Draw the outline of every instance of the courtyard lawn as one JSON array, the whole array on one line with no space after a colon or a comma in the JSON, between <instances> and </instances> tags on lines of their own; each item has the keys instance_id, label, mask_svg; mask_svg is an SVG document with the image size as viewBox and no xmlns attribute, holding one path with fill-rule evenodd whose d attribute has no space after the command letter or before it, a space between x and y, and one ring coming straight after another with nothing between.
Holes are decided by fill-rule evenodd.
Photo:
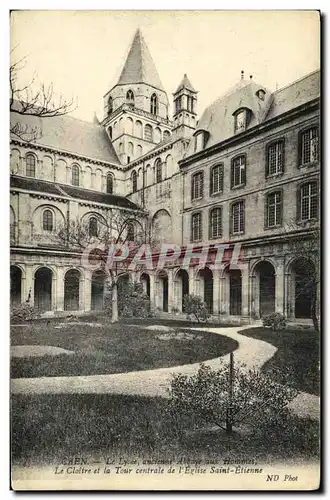
<instances>
[{"instance_id":1,"label":"courtyard lawn","mask_svg":"<svg viewBox=\"0 0 330 500\"><path fill-rule=\"evenodd\" d=\"M282 381L283 374L288 373L288 383L299 390L317 395L320 395L320 372L319 368L320 352L320 336L314 331L310 329L302 330L288 329L275 332L268 328L260 327L247 329L239 333L247 336L267 342L275 346L278 350L272 358L261 369L268 372L273 371L275 379Z\"/></svg>"},{"instance_id":2,"label":"courtyard lawn","mask_svg":"<svg viewBox=\"0 0 330 500\"><path fill-rule=\"evenodd\" d=\"M71 354L45 355L41 357L13 357L11 361L11 378L18 378L52 376L72 376L119 373L132 371L153 369L195 363L222 356L234 350L239 346L237 342L225 336L221 336L213 333L191 330L184 328L167 328L161 327L150 329L145 326L124 324L107 325L103 323L96 325L80 323L61 323L55 322L36 322L22 326L12 326L11 333L11 346L53 346L75 352Z\"/></svg>"},{"instance_id":3,"label":"courtyard lawn","mask_svg":"<svg viewBox=\"0 0 330 500\"><path fill-rule=\"evenodd\" d=\"M265 461L277 462L281 459L294 459L296 464L301 459L314 460L318 454L318 422L292 417L285 428L277 429L273 426L266 426L263 433L249 434L245 433L229 435L220 430L206 429L195 431L184 422L184 434L175 432L179 423L179 419L172 420L166 411L167 399L132 396L85 394L45 395L13 395L11 403L11 440L13 464L29 465L36 464L61 464L64 457L83 456L90 461L103 459L109 457L168 459L177 460L181 457L202 461L208 459L216 463L223 462L224 458L250 457L258 462Z\"/></svg>"}]
</instances>

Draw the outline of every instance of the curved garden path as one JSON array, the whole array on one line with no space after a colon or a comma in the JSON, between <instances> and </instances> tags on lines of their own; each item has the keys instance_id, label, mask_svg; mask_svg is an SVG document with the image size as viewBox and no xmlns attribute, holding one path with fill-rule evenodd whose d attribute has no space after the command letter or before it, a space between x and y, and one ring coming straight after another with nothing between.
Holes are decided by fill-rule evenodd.
<instances>
[{"instance_id":1,"label":"curved garden path","mask_svg":"<svg viewBox=\"0 0 330 500\"><path fill-rule=\"evenodd\" d=\"M11 393L16 394L40 394L45 393L49 394L68 393L101 393L148 396L166 396L172 374L177 373L192 374L196 372L200 363L149 370L115 374L82 376L68 376L12 379L11 384ZM245 363L247 367L260 369L276 352L277 348L266 342L244 336L243 331L245 327L235 327L221 328L197 328L206 332L211 332L227 336L238 342L239 346L235 351L235 361ZM314 419L319 419L319 397L311 394L300 392L291 404L293 411L300 416L308 416ZM214 368L218 368L220 360L229 361L229 354L222 357L209 360L203 363ZM257 325L249 325L250 328Z\"/></svg>"}]
</instances>

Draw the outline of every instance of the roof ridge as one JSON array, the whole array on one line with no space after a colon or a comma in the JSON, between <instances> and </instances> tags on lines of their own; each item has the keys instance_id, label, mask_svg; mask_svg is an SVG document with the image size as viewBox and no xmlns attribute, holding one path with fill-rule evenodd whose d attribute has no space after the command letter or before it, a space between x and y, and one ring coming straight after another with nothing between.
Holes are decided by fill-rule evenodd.
<instances>
[{"instance_id":1,"label":"roof ridge","mask_svg":"<svg viewBox=\"0 0 330 500\"><path fill-rule=\"evenodd\" d=\"M285 89L307 78L316 73L320 72L320 68L306 74L301 77L274 91L272 94L276 94Z\"/></svg>"}]
</instances>

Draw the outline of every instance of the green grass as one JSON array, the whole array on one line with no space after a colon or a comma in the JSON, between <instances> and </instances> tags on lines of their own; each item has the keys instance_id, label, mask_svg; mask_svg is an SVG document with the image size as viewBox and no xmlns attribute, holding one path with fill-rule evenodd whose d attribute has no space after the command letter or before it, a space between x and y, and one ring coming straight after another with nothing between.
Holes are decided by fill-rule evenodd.
<instances>
[{"instance_id":1,"label":"green grass","mask_svg":"<svg viewBox=\"0 0 330 500\"><path fill-rule=\"evenodd\" d=\"M225 336L199 331L192 331L180 327L174 331L189 333L190 338L182 340L176 339L160 339L166 332L146 329L140 326L124 324L118 324L99 327L91 327L82 323L78 325L70 324L65 328L55 329L56 323L36 322L23 327L18 326L12 327L11 340L12 345L47 345L59 347L76 352L75 354L24 358L11 358L11 378L51 376L64 376L118 373L130 371L152 369L194 363L221 356L238 348L237 342Z\"/></svg>"},{"instance_id":2,"label":"green grass","mask_svg":"<svg viewBox=\"0 0 330 500\"><path fill-rule=\"evenodd\" d=\"M281 458L294 458L296 463L301 459L312 459L318 456L318 423L293 417L285 429L265 428L264 433L253 435L234 434L229 436L220 430L215 431L206 429L195 432L185 422L179 422L179 417L172 420L166 413L167 399L115 395L70 394L66 395L13 395L11 405L11 435L12 459L14 464L28 465L40 463L60 464L64 457L83 456L90 459L107 456L118 457L169 458L175 460L181 457L203 460L208 459L217 462L228 456L232 458L246 456L259 460L277 460ZM174 432L179 423L183 425L186 431L182 434Z\"/></svg>"},{"instance_id":3,"label":"green grass","mask_svg":"<svg viewBox=\"0 0 330 500\"><path fill-rule=\"evenodd\" d=\"M246 329L240 333L246 336L265 341L275 346L278 350L272 358L263 366L262 370L274 372L274 377L281 381L282 376L287 372L288 374L288 383L299 390L318 395L320 394L320 373L319 369L320 351L320 336L314 330L300 330L288 329L275 332L268 328L259 327L255 328Z\"/></svg>"}]
</instances>

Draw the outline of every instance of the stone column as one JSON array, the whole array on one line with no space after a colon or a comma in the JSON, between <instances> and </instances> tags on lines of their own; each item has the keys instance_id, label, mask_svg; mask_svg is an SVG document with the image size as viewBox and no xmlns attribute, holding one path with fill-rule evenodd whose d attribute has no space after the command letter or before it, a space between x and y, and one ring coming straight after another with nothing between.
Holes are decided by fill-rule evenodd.
<instances>
[{"instance_id":1,"label":"stone column","mask_svg":"<svg viewBox=\"0 0 330 500\"><path fill-rule=\"evenodd\" d=\"M173 276L173 269L169 269L167 270L168 276L168 312L172 312L172 307L176 306L175 305L174 296Z\"/></svg>"},{"instance_id":2,"label":"stone column","mask_svg":"<svg viewBox=\"0 0 330 500\"><path fill-rule=\"evenodd\" d=\"M196 294L196 290L195 275L194 268L192 267L190 267L188 271L189 279L189 294Z\"/></svg>"},{"instance_id":3,"label":"stone column","mask_svg":"<svg viewBox=\"0 0 330 500\"><path fill-rule=\"evenodd\" d=\"M72 182L71 170L71 166L66 166L66 182L67 184L71 184Z\"/></svg>"},{"instance_id":4,"label":"stone column","mask_svg":"<svg viewBox=\"0 0 330 500\"><path fill-rule=\"evenodd\" d=\"M212 269L213 277L213 312L214 316L219 314L221 309L220 300L220 269L214 269L213 271Z\"/></svg>"},{"instance_id":5,"label":"stone column","mask_svg":"<svg viewBox=\"0 0 330 500\"><path fill-rule=\"evenodd\" d=\"M219 288L220 306L219 313L222 315L228 314L227 308L226 305L226 293L225 295L226 289L226 279L225 275L221 275L219 279Z\"/></svg>"},{"instance_id":6,"label":"stone column","mask_svg":"<svg viewBox=\"0 0 330 500\"><path fill-rule=\"evenodd\" d=\"M91 189L95 189L96 179L96 174L93 170L91 174Z\"/></svg>"},{"instance_id":7,"label":"stone column","mask_svg":"<svg viewBox=\"0 0 330 500\"><path fill-rule=\"evenodd\" d=\"M256 279L256 275L251 273L250 278L250 307L251 315L255 315L258 316L259 314L259 305L257 302L257 292L256 290L257 286Z\"/></svg>"},{"instance_id":8,"label":"stone column","mask_svg":"<svg viewBox=\"0 0 330 500\"><path fill-rule=\"evenodd\" d=\"M242 290L242 316L249 316L249 270L247 265L242 265L241 268L242 278L241 282Z\"/></svg>"},{"instance_id":9,"label":"stone column","mask_svg":"<svg viewBox=\"0 0 330 500\"><path fill-rule=\"evenodd\" d=\"M82 310L86 311L90 311L91 309L91 298L92 272L89 270L85 269L83 277L81 281L82 281L83 294L82 297Z\"/></svg>"},{"instance_id":10,"label":"stone column","mask_svg":"<svg viewBox=\"0 0 330 500\"><path fill-rule=\"evenodd\" d=\"M53 297L52 302L53 310L60 311L64 311L64 288L65 284L64 283L65 269L62 267L57 267L57 277L53 276L54 284L53 289L55 289L55 293Z\"/></svg>"},{"instance_id":11,"label":"stone column","mask_svg":"<svg viewBox=\"0 0 330 500\"><path fill-rule=\"evenodd\" d=\"M277 263L275 278L275 312L282 314L285 314L284 293L284 283L285 279L284 270L284 263L282 262Z\"/></svg>"},{"instance_id":12,"label":"stone column","mask_svg":"<svg viewBox=\"0 0 330 500\"><path fill-rule=\"evenodd\" d=\"M153 311L156 307L155 300L155 278L153 274L149 274L150 280L150 300L151 308Z\"/></svg>"},{"instance_id":13,"label":"stone column","mask_svg":"<svg viewBox=\"0 0 330 500\"><path fill-rule=\"evenodd\" d=\"M23 287L22 288L22 302L25 302L28 298L30 294L30 298L29 302L32 307L34 304L34 272L33 268L34 266L30 264L26 264L25 275L25 282Z\"/></svg>"}]
</instances>

